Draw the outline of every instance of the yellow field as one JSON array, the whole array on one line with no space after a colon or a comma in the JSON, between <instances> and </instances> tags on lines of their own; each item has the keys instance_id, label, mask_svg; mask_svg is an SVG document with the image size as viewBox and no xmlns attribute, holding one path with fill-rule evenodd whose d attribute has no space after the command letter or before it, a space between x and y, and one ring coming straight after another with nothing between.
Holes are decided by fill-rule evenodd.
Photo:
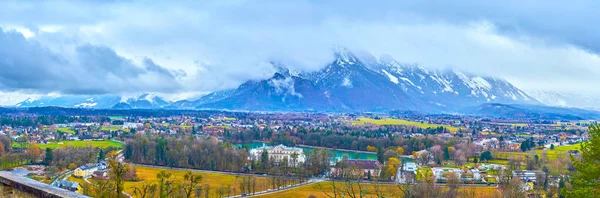
<instances>
[{"instance_id":1,"label":"yellow field","mask_svg":"<svg viewBox=\"0 0 600 198\"><path fill-rule=\"evenodd\" d=\"M282 192L275 193L266 195L258 196L256 197L265 198L276 198L287 197L294 198L296 197L301 198L305 198L313 195L316 197L328 197L323 191L327 192L328 194L332 195L333 189L333 185L329 182L321 182L321 187L319 187L319 184L312 184ZM495 187L475 187L471 188L459 188L459 192L462 193L462 197L496 197L499 195ZM383 185L379 185L379 190L383 192L386 197L401 197L402 192L397 185L385 185L381 184ZM367 189L368 193L363 196L367 197L377 197L375 191L377 185L371 184L362 184L361 187ZM339 189L343 189L347 186L343 183L336 183L336 187ZM358 186L354 184L355 191L358 196Z\"/></svg>"},{"instance_id":2,"label":"yellow field","mask_svg":"<svg viewBox=\"0 0 600 198\"><path fill-rule=\"evenodd\" d=\"M175 178L175 181L183 181L183 175L187 172L183 170L176 170L157 168L153 168L142 166L135 166L138 178L139 178L143 181L133 182L125 182L125 191L133 196L134 187L139 187L146 182L158 183L156 177L158 173L162 170L168 171L173 174L172 178ZM209 184L213 191L217 188L223 187L224 186L231 185L232 190L238 194L240 193L239 187L239 183L243 178L244 176L237 177L233 175L223 174L218 173L200 172L195 172L203 176L202 185ZM257 191L261 191L269 187L269 183L268 178L264 177L255 177L257 180Z\"/></svg>"},{"instance_id":3,"label":"yellow field","mask_svg":"<svg viewBox=\"0 0 600 198\"><path fill-rule=\"evenodd\" d=\"M557 147L553 150L536 150L524 152L493 152L493 155L494 159L509 159L512 157L520 157L524 159L528 152L529 153L534 153L538 155L540 157L542 157L543 152L546 152L546 154L549 160L554 160L556 159L558 155L563 155L568 157L570 155L566 152L569 150L575 150L581 147L578 143L577 145L571 145L562 147L564 148Z\"/></svg>"},{"instance_id":4,"label":"yellow field","mask_svg":"<svg viewBox=\"0 0 600 198\"><path fill-rule=\"evenodd\" d=\"M361 118L357 119L359 120L354 120L352 121L352 125L363 125L367 124L380 125L400 125L413 126L421 128L436 128L440 127L440 126L445 128L452 132L457 132L460 128L447 125L433 124L417 122L399 119L393 119L387 118L383 119Z\"/></svg>"},{"instance_id":5,"label":"yellow field","mask_svg":"<svg viewBox=\"0 0 600 198\"><path fill-rule=\"evenodd\" d=\"M555 151L560 151L565 152L571 150L580 150L581 148L581 143L579 143L577 144L561 146L556 146L554 150Z\"/></svg>"}]
</instances>

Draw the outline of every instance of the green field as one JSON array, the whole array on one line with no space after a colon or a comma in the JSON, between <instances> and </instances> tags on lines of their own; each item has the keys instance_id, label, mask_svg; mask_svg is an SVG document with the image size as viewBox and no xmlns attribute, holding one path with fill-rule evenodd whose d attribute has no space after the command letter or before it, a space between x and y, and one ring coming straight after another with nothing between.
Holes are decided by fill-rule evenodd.
<instances>
[{"instance_id":1,"label":"green field","mask_svg":"<svg viewBox=\"0 0 600 198\"><path fill-rule=\"evenodd\" d=\"M103 131L117 131L123 128L123 126L115 125L111 125L107 126L102 126L101 129Z\"/></svg>"},{"instance_id":2,"label":"green field","mask_svg":"<svg viewBox=\"0 0 600 198\"><path fill-rule=\"evenodd\" d=\"M55 142L51 142L47 144L36 144L41 148L39 149L44 149L49 148L53 149L61 147L71 146L78 147L88 147L90 146L98 148L106 148L110 147L121 148L124 146L122 143L116 141L110 140L104 140L100 141L67 141ZM12 144L13 148L20 148L26 146L20 143L15 142Z\"/></svg>"},{"instance_id":3,"label":"green field","mask_svg":"<svg viewBox=\"0 0 600 198\"><path fill-rule=\"evenodd\" d=\"M206 126L206 128L210 129L214 128L218 128L229 129L232 127L228 125L217 126L211 125L210 126Z\"/></svg>"},{"instance_id":4,"label":"green field","mask_svg":"<svg viewBox=\"0 0 600 198\"><path fill-rule=\"evenodd\" d=\"M554 150L546 149L548 150L534 150L526 152L493 152L493 154L494 160L499 159L501 159L506 160L511 158L512 157L519 157L523 159L524 159L528 152L529 153L534 153L541 157L544 152L546 152L546 154L549 160L554 160L560 155L568 156L569 155L567 151L572 150L578 150L580 147L579 143L575 145L573 145L557 147L556 146Z\"/></svg>"},{"instance_id":5,"label":"green field","mask_svg":"<svg viewBox=\"0 0 600 198\"><path fill-rule=\"evenodd\" d=\"M432 169L428 167L422 167L417 169L416 179L420 181L423 181L428 178L431 178L433 175Z\"/></svg>"},{"instance_id":6,"label":"green field","mask_svg":"<svg viewBox=\"0 0 600 198\"><path fill-rule=\"evenodd\" d=\"M445 128L452 132L457 132L460 128L447 125L434 124L424 123L399 119L395 119L387 118L383 119L361 118L357 119L359 120L354 120L352 121L352 125L364 125L368 124L377 125L400 125L413 126L421 128L436 128L440 127L440 126Z\"/></svg>"},{"instance_id":7,"label":"green field","mask_svg":"<svg viewBox=\"0 0 600 198\"><path fill-rule=\"evenodd\" d=\"M75 131L67 127L60 127L56 128L57 131L61 131L66 133L75 134Z\"/></svg>"},{"instance_id":8,"label":"green field","mask_svg":"<svg viewBox=\"0 0 600 198\"><path fill-rule=\"evenodd\" d=\"M557 151L566 152L570 150L580 150L581 146L582 143L577 143L577 144L561 146L555 146L554 152L555 151Z\"/></svg>"}]
</instances>

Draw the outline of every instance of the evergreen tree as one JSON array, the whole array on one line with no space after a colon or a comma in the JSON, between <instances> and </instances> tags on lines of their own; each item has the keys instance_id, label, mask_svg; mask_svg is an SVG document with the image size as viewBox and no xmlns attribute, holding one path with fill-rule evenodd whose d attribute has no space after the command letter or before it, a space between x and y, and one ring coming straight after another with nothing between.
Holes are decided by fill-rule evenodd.
<instances>
[{"instance_id":1,"label":"evergreen tree","mask_svg":"<svg viewBox=\"0 0 600 198\"><path fill-rule=\"evenodd\" d=\"M567 198L574 197L597 197L600 193L600 125L597 122L589 127L589 141L581 144L581 161L572 156L571 157L574 163L577 172L570 178L572 189L561 189L561 194L565 195Z\"/></svg>"},{"instance_id":2,"label":"evergreen tree","mask_svg":"<svg viewBox=\"0 0 600 198\"><path fill-rule=\"evenodd\" d=\"M489 160L493 160L493 157L491 152L489 151L484 151L486 152L482 152L480 156L480 160L483 160L481 161L485 160L487 163Z\"/></svg>"},{"instance_id":3,"label":"evergreen tree","mask_svg":"<svg viewBox=\"0 0 600 198\"><path fill-rule=\"evenodd\" d=\"M44 160L44 164L49 165L51 164L53 160L53 156L52 149L48 148L46 148L46 151Z\"/></svg>"},{"instance_id":4,"label":"evergreen tree","mask_svg":"<svg viewBox=\"0 0 600 198\"><path fill-rule=\"evenodd\" d=\"M380 163L384 163L385 160L383 148L378 148L377 151L377 158Z\"/></svg>"},{"instance_id":5,"label":"evergreen tree","mask_svg":"<svg viewBox=\"0 0 600 198\"><path fill-rule=\"evenodd\" d=\"M98 155L98 157L97 161L100 162L100 161L105 159L105 155L103 150L101 148Z\"/></svg>"},{"instance_id":6,"label":"evergreen tree","mask_svg":"<svg viewBox=\"0 0 600 198\"><path fill-rule=\"evenodd\" d=\"M268 151L265 149L263 149L263 152L261 154L261 163L262 167L266 169L267 168L268 168L269 159L268 155Z\"/></svg>"},{"instance_id":7,"label":"evergreen tree","mask_svg":"<svg viewBox=\"0 0 600 198\"><path fill-rule=\"evenodd\" d=\"M444 160L449 160L450 158L449 148L447 147L445 147L443 151L444 152L443 156L444 154Z\"/></svg>"}]
</instances>

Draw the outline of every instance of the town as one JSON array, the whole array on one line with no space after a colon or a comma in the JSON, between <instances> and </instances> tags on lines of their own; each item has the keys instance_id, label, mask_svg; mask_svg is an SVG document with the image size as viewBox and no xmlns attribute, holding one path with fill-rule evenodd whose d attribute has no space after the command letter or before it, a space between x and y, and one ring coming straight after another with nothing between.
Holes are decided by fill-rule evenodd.
<instances>
[{"instance_id":1,"label":"town","mask_svg":"<svg viewBox=\"0 0 600 198\"><path fill-rule=\"evenodd\" d=\"M161 116L150 112L143 116L133 110L109 112L115 115L73 114L53 115L49 113L3 113L0 119L0 158L1 168L19 176L85 195L96 196L108 195L114 191L130 197L163 196L186 197L186 185L198 196L213 197L253 196L293 196L303 193L320 197L329 194L349 194L348 189L363 190L368 194L390 197L397 193L389 188L401 186L421 195L425 193L451 193L455 196L466 195L489 197L501 196L498 192L550 197L558 195L568 181L568 175L575 170L571 157L579 158L581 143L589 141L589 128L595 122L590 120L530 120L451 115L372 114L264 113L213 111L174 111ZM302 192L303 186L309 186L317 190ZM119 188L112 184L115 179L121 182ZM115 169L123 171L117 175Z\"/></svg>"}]
</instances>

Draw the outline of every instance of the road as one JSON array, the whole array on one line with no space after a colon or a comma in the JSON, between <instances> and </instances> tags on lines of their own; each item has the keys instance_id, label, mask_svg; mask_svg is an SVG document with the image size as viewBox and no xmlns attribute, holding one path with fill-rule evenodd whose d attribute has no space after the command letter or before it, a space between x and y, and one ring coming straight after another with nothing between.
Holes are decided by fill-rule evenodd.
<instances>
[{"instance_id":1,"label":"road","mask_svg":"<svg viewBox=\"0 0 600 198\"><path fill-rule=\"evenodd\" d=\"M266 195L270 194L279 193L291 190L302 187L307 185L324 181L323 179L317 178L313 178L315 179L310 179L307 181L299 184L291 185L288 186L278 190L267 191L263 191L257 192L253 194L244 196L240 195L237 195L228 197L228 198L243 197L253 197Z\"/></svg>"}]
</instances>

